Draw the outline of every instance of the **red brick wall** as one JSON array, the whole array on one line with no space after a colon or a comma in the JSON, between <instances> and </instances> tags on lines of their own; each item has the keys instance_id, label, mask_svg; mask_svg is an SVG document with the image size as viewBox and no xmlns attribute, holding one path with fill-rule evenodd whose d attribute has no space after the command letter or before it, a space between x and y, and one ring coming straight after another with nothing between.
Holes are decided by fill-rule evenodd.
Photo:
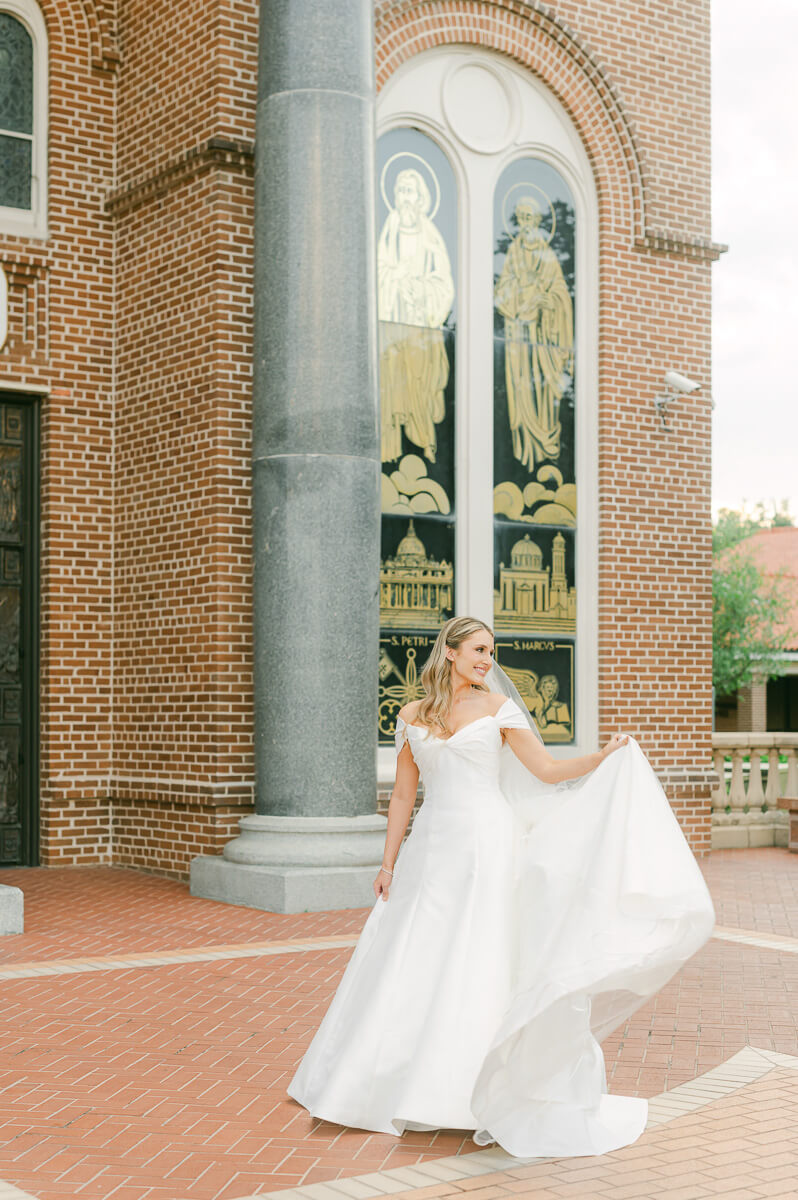
<instances>
[{"instance_id":1,"label":"red brick wall","mask_svg":"<svg viewBox=\"0 0 798 1200\"><path fill-rule=\"evenodd\" d=\"M41 7L49 36L49 238L45 241L0 234L0 259L11 278L12 310L9 341L0 355L0 387L40 394L41 436L41 853L43 862L108 862L109 847L108 779L111 766L112 405L113 401L113 228L102 202L113 183L114 88L112 43L96 19L96 11L77 0L43 0Z\"/></svg>"},{"instance_id":2,"label":"red brick wall","mask_svg":"<svg viewBox=\"0 0 798 1200\"><path fill-rule=\"evenodd\" d=\"M135 803L116 798L114 805L113 842L115 863L160 875L187 877L192 857L202 854L221 854L226 843L236 836L240 817L251 811L251 806L211 806L199 803L184 804L163 800Z\"/></svg>"},{"instance_id":3,"label":"red brick wall","mask_svg":"<svg viewBox=\"0 0 798 1200\"><path fill-rule=\"evenodd\" d=\"M45 0L51 55L50 239L45 243L0 236L0 257L12 278L12 339L0 358L2 386L37 386L50 393L42 405L42 853L44 862L118 861L184 875L193 853L220 850L252 798L250 649L249 452L252 161L257 37L255 0L126 0L116 19L111 4ZM619 726L635 733L649 753L697 850L709 845L710 698L709 644L709 321L710 305L708 1L558 0L551 4L391 1L377 5L377 61L380 86L412 53L448 42L480 45L513 56L553 90L579 130L595 173L600 213L600 717L603 736ZM674 406L670 434L663 431L650 400L671 365L701 380L703 392Z\"/></svg>"},{"instance_id":4,"label":"red brick wall","mask_svg":"<svg viewBox=\"0 0 798 1200\"><path fill-rule=\"evenodd\" d=\"M249 495L252 148L256 54L254 7L199 0L178 7L163 0L134 0L126 6L122 37L124 53L119 80L118 185L111 203L117 230L117 325L114 796L114 860L184 874L193 854L220 850L233 831L231 814L252 803Z\"/></svg>"},{"instance_id":5,"label":"red brick wall","mask_svg":"<svg viewBox=\"0 0 798 1200\"><path fill-rule=\"evenodd\" d=\"M218 130L220 27L220 0L147 0L126 0L119 14L119 32L122 55L119 73L117 186L122 186L169 166L189 149L200 145Z\"/></svg>"},{"instance_id":6,"label":"red brick wall","mask_svg":"<svg viewBox=\"0 0 798 1200\"><path fill-rule=\"evenodd\" d=\"M201 847L220 849L252 799L250 662L249 431L251 284L251 183L256 57L256 5L212 1L181 5L151 0L127 3L117 26L110 5L54 0L42 5L50 39L50 237L46 243L0 235L0 256L12 283L12 328L0 365L1 386L42 389L41 857L44 864L121 861L182 874ZM172 827L171 849L164 849L163 830Z\"/></svg>"}]
</instances>

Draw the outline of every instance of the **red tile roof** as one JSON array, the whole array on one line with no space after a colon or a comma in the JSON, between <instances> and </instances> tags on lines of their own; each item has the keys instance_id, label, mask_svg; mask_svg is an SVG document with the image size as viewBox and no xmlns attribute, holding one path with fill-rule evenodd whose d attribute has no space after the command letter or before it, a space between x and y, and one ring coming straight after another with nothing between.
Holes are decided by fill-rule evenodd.
<instances>
[{"instance_id":1,"label":"red tile roof","mask_svg":"<svg viewBox=\"0 0 798 1200\"><path fill-rule=\"evenodd\" d=\"M792 606L787 623L792 632L788 648L792 650L798 650L798 527L785 526L760 530L748 537L740 545L752 551L755 560L760 570L766 577L776 575L781 569L792 594Z\"/></svg>"}]
</instances>

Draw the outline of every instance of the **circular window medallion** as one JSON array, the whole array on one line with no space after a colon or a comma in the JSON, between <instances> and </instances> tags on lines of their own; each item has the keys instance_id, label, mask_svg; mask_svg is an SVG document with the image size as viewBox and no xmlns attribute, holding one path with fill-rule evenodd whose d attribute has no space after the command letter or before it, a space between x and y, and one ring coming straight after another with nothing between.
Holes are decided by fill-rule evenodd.
<instances>
[{"instance_id":1,"label":"circular window medallion","mask_svg":"<svg viewBox=\"0 0 798 1200\"><path fill-rule=\"evenodd\" d=\"M506 74L481 63L462 61L449 71L443 83L442 94L443 109L450 127L463 144L480 153L495 153L504 149L514 139L519 117L517 96L513 81Z\"/></svg>"}]
</instances>

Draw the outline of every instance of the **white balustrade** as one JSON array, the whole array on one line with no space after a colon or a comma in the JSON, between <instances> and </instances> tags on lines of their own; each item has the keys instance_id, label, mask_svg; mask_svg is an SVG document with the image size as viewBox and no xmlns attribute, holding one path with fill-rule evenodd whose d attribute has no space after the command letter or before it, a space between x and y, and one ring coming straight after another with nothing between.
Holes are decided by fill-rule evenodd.
<instances>
[{"instance_id":1,"label":"white balustrade","mask_svg":"<svg viewBox=\"0 0 798 1200\"><path fill-rule=\"evenodd\" d=\"M713 733L713 758L718 779L712 797L713 811L745 811L777 809L781 795L798 795L798 733L761 732ZM726 784L728 758L732 761L728 791ZM749 757L748 781L747 786L743 759ZM763 764L767 773L767 783L763 788ZM786 760L786 777L782 779L783 768L782 757Z\"/></svg>"}]
</instances>

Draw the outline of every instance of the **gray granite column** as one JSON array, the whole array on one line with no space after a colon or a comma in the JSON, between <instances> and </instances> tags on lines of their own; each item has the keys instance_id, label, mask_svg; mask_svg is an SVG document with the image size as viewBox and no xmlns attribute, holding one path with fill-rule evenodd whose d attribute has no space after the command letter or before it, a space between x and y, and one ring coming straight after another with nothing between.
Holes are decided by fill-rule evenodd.
<instances>
[{"instance_id":1,"label":"gray granite column","mask_svg":"<svg viewBox=\"0 0 798 1200\"><path fill-rule=\"evenodd\" d=\"M223 859L204 857L192 863L192 891L279 912L368 904L384 840L384 818L375 816L379 557L379 452L374 243L374 66L372 0L261 0L255 196L255 294L253 428L254 640L256 815L241 821L241 835L226 847Z\"/></svg>"}]
</instances>

